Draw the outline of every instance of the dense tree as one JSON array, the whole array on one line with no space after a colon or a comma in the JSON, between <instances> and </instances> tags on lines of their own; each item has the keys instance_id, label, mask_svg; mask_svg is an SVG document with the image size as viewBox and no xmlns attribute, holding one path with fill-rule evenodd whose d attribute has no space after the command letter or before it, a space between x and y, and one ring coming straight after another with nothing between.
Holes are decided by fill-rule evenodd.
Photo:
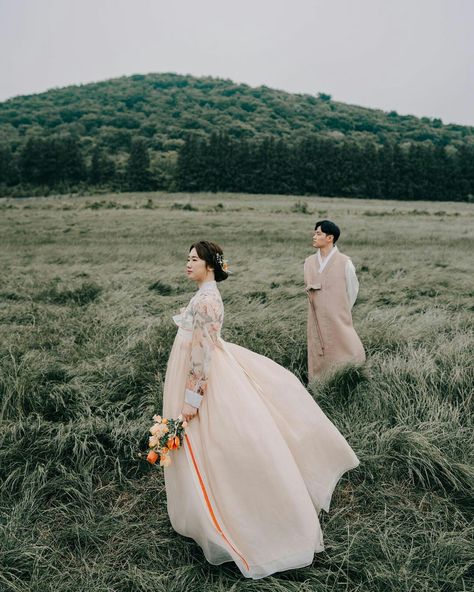
<instances>
[{"instance_id":1,"label":"dense tree","mask_svg":"<svg viewBox=\"0 0 474 592\"><path fill-rule=\"evenodd\" d=\"M207 140L189 136L179 153L176 177L178 187L182 190L238 191L261 193L286 193L394 199L463 200L474 194L474 148L468 148L448 154L444 146L420 145L403 146L389 142L380 148L371 143L360 146L354 142L340 142L320 139L316 136L304 138L295 145L290 145L281 140L276 143L271 137L260 142L242 140L238 141L224 134L215 134Z\"/></svg>"},{"instance_id":2,"label":"dense tree","mask_svg":"<svg viewBox=\"0 0 474 592\"><path fill-rule=\"evenodd\" d=\"M60 182L77 183L85 179L86 169L83 154L78 140L70 136L62 137L30 138L23 147L19 156L19 166L21 181L35 185L48 185L53 186Z\"/></svg>"},{"instance_id":3,"label":"dense tree","mask_svg":"<svg viewBox=\"0 0 474 592\"><path fill-rule=\"evenodd\" d=\"M82 181L86 178L86 166L79 140L71 136L67 136L56 140L53 145L53 149L57 162L56 175L58 180L75 183Z\"/></svg>"},{"instance_id":4,"label":"dense tree","mask_svg":"<svg viewBox=\"0 0 474 592\"><path fill-rule=\"evenodd\" d=\"M153 189L154 185L150 167L150 159L148 149L145 142L142 140L135 140L132 143L127 163L126 176L127 186L129 190L142 191L147 191Z\"/></svg>"},{"instance_id":5,"label":"dense tree","mask_svg":"<svg viewBox=\"0 0 474 592\"><path fill-rule=\"evenodd\" d=\"M99 146L96 146L93 151L91 163L89 171L89 182L94 185L105 183L113 179L115 174L115 163L105 153L103 148Z\"/></svg>"},{"instance_id":6,"label":"dense tree","mask_svg":"<svg viewBox=\"0 0 474 592\"><path fill-rule=\"evenodd\" d=\"M19 181L19 175L17 163L16 159L11 150L9 146L0 146L0 185L12 186L16 185Z\"/></svg>"},{"instance_id":7,"label":"dense tree","mask_svg":"<svg viewBox=\"0 0 474 592\"><path fill-rule=\"evenodd\" d=\"M55 180L54 175L55 162L52 156L51 141L40 138L29 138L20 153L19 160L19 168L22 181L33 184L44 185L49 183L53 184Z\"/></svg>"},{"instance_id":8,"label":"dense tree","mask_svg":"<svg viewBox=\"0 0 474 592\"><path fill-rule=\"evenodd\" d=\"M319 92L318 95L318 97L320 100L328 102L329 101L333 98L332 97L330 94L322 93L324 92Z\"/></svg>"}]
</instances>

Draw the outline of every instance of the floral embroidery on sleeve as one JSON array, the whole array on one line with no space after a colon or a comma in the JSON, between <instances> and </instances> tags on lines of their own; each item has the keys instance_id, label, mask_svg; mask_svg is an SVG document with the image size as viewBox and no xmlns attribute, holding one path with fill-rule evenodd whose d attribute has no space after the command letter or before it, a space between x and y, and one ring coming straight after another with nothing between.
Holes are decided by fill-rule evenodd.
<instances>
[{"instance_id":1,"label":"floral embroidery on sleeve","mask_svg":"<svg viewBox=\"0 0 474 592\"><path fill-rule=\"evenodd\" d=\"M207 388L207 383L212 355L213 350L220 333L223 319L223 307L219 292L208 292L198 297L193 307L193 331L190 356L190 363L188 379L186 384L186 388L200 395L204 395Z\"/></svg>"}]
</instances>

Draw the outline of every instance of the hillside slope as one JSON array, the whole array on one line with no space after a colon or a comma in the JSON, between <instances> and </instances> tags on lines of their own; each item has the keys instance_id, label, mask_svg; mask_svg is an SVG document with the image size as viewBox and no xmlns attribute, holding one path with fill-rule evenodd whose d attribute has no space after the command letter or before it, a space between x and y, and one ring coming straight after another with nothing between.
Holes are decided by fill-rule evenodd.
<instances>
[{"instance_id":1,"label":"hillside slope","mask_svg":"<svg viewBox=\"0 0 474 592\"><path fill-rule=\"evenodd\" d=\"M322 137L349 138L363 144L368 141L383 144L390 140L397 142L431 142L437 145L474 143L474 128L460 125L443 125L440 119L421 118L335 102L327 95L320 93L316 96L290 93L262 86L256 88L226 80L207 77L199 78L168 73L124 77L101 82L50 90L40 94L17 97L0 103L0 132L2 143L10 145L13 150L30 135L53 135L70 133L80 137L85 148L90 150L96 143L101 143L118 152L129 147L131 138L144 138L153 151L175 151L190 132L205 136L217 131L225 131L235 138L262 138L267 136L295 140L312 133Z\"/></svg>"}]
</instances>

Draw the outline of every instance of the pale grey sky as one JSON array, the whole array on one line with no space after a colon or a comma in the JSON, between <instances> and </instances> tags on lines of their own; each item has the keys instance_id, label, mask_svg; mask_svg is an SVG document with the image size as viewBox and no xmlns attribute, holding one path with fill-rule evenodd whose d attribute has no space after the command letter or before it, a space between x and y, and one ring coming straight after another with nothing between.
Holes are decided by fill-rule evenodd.
<instances>
[{"instance_id":1,"label":"pale grey sky","mask_svg":"<svg viewBox=\"0 0 474 592\"><path fill-rule=\"evenodd\" d=\"M0 100L73 84L92 82L134 73L167 72L228 78L254 86L263 85L295 92L316 94L321 91L331 94L335 100L420 116L441 117L445 123L474 124L474 0L113 0L0 0Z\"/></svg>"}]
</instances>

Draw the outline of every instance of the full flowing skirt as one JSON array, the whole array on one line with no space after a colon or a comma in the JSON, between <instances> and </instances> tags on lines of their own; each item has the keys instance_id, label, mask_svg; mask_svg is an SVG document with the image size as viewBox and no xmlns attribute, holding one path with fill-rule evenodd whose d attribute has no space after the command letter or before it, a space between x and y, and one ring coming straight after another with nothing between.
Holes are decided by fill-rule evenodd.
<instances>
[{"instance_id":1,"label":"full flowing skirt","mask_svg":"<svg viewBox=\"0 0 474 592\"><path fill-rule=\"evenodd\" d=\"M245 576L256 579L275 572L310 565L315 553L325 549L317 513L322 509L328 511L333 490L343 473L359 464L358 459L346 441L293 374L269 359L237 345L220 340L213 353L206 394L196 417L188 424L183 448L172 452L172 464L164 470L168 511L172 526L178 533L194 539L201 547L207 560L214 565L233 560ZM190 332L179 329L171 352L165 380L163 416L176 418L182 410L190 352Z\"/></svg>"}]
</instances>

